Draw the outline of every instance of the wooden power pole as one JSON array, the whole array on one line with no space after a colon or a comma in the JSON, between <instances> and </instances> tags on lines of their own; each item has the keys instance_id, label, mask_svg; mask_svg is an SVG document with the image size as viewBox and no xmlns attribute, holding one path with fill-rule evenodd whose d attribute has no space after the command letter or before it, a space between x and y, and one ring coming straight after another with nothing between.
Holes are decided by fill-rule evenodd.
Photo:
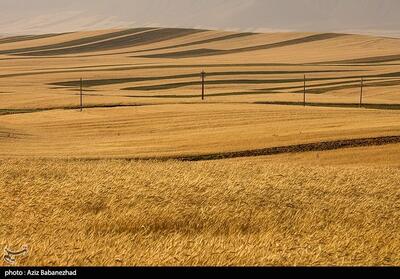
<instances>
[{"instance_id":1,"label":"wooden power pole","mask_svg":"<svg viewBox=\"0 0 400 279\"><path fill-rule=\"evenodd\" d=\"M304 84L303 99L303 104L305 108L306 105L306 75L304 75Z\"/></svg>"},{"instance_id":2,"label":"wooden power pole","mask_svg":"<svg viewBox=\"0 0 400 279\"><path fill-rule=\"evenodd\" d=\"M361 81L360 85L361 87L360 94L360 98L359 107L361 108L363 104L363 93L364 81L363 77L361 77Z\"/></svg>"},{"instance_id":3,"label":"wooden power pole","mask_svg":"<svg viewBox=\"0 0 400 279\"><path fill-rule=\"evenodd\" d=\"M83 80L81 77L80 82L80 110L82 113L83 109Z\"/></svg>"},{"instance_id":4,"label":"wooden power pole","mask_svg":"<svg viewBox=\"0 0 400 279\"><path fill-rule=\"evenodd\" d=\"M201 72L202 88L202 100L206 99L205 98L205 78L206 74L205 71L203 71Z\"/></svg>"}]
</instances>

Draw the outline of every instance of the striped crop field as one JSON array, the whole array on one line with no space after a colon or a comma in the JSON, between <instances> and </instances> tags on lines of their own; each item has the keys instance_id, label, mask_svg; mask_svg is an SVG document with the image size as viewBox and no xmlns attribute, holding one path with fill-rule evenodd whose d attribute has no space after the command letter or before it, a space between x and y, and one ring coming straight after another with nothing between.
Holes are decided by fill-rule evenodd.
<instances>
[{"instance_id":1,"label":"striped crop field","mask_svg":"<svg viewBox=\"0 0 400 279\"><path fill-rule=\"evenodd\" d=\"M28 244L29 254L18 260L21 266L97 266L168 265L172 266L345 265L400 265L400 42L399 38L330 33L258 33L218 31L197 29L145 27L136 28L6 37L0 37L0 196L3 201L0 206L0 246L16 250ZM202 97L201 71L205 72L205 100Z\"/></svg>"},{"instance_id":2,"label":"striped crop field","mask_svg":"<svg viewBox=\"0 0 400 279\"><path fill-rule=\"evenodd\" d=\"M85 104L180 103L197 101L199 97L200 71L206 71L206 99L211 102L302 101L305 74L309 102L337 103L359 103L360 77L364 78L365 95L364 103L385 104L400 103L397 92L400 86L400 57L398 53L399 39L357 35L305 33L245 33L169 28L137 28L125 30L112 30L4 38L0 42L0 99L2 108L40 108L74 106L78 104L79 79L84 78Z\"/></svg>"}]
</instances>

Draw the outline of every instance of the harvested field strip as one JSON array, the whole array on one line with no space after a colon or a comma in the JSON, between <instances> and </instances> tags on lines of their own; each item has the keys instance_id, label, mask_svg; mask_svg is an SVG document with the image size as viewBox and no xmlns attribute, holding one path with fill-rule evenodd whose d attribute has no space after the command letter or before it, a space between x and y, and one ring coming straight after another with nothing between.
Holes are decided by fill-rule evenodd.
<instances>
[{"instance_id":1,"label":"harvested field strip","mask_svg":"<svg viewBox=\"0 0 400 279\"><path fill-rule=\"evenodd\" d=\"M198 64L184 65L172 64L166 65L150 63L145 63L141 65L129 64L120 64L106 65L86 66L62 68L46 68L41 70L47 70L78 69L86 68L103 67L115 67L108 70L130 70L163 69L178 69L195 68L193 69L202 68L218 68L251 67L258 67L281 66L295 66L293 67L302 66L308 66L304 64L285 64L263 63L236 64ZM130 66L128 67L122 67L124 66ZM352 71L351 69L346 71ZM309 66L314 66L313 64Z\"/></svg>"},{"instance_id":2,"label":"harvested field strip","mask_svg":"<svg viewBox=\"0 0 400 279\"><path fill-rule=\"evenodd\" d=\"M147 55L138 56L144 58L185 58L207 56L220 55L231 54L235 54L245 52L270 49L283 47L312 42L333 39L338 37L347 36L344 34L340 34L327 33L323 34L313 35L305 37L275 43L256 46L246 47L228 50L208 49L197 49L185 51Z\"/></svg>"},{"instance_id":3,"label":"harvested field strip","mask_svg":"<svg viewBox=\"0 0 400 279\"><path fill-rule=\"evenodd\" d=\"M207 80L206 83L208 85L214 85L237 84L270 84L293 83L298 83L303 82L303 78L293 78L291 79L237 79L215 80ZM185 82L170 83L153 85L140 86L124 88L121 90L151 91L162 90L174 89L191 86L199 84L199 81L189 81ZM327 87L319 90L311 91L308 93L324 93L328 91L342 89L351 88L355 85L342 85L340 84L353 83L357 82L357 80L353 80L351 81L343 81L335 83L341 85L331 88ZM346 77L337 77L315 78L308 78L307 82L332 80L357 79L359 80L360 76L350 76ZM279 90L301 88L300 86L296 87L272 88L266 90ZM391 85L398 85L399 81L391 81L390 84L386 81L385 84L386 86ZM325 86L325 84L321 84L315 85L309 85L309 87L314 87ZM381 86L383 84L378 82L377 86ZM368 76L371 77L377 77L383 75L377 75L375 76ZM365 86L372 86L373 83L369 83L370 84ZM193 75L197 77L199 75Z\"/></svg>"},{"instance_id":4,"label":"harvested field strip","mask_svg":"<svg viewBox=\"0 0 400 279\"><path fill-rule=\"evenodd\" d=\"M189 73L185 74L166 76L157 76L129 78L100 79L85 80L85 87L127 83L135 82L152 81L166 80L186 78L198 78L200 74L196 73ZM301 70L303 71L243 71L211 72L207 73L207 76L212 77L226 76L245 75L284 75L299 74L312 73L316 74L323 73L335 73L356 72L351 70L323 70L307 71ZM79 81L75 80L70 81L52 83L48 84L54 86L75 87L79 86ZM354 78L354 76L350 77L343 76L345 77L319 78L308 79L311 81L320 80L341 79ZM276 81L277 83L286 82L302 81L302 79L275 79L270 81L272 82ZM101 71L99 70L93 70L96 71Z\"/></svg>"},{"instance_id":5,"label":"harvested field strip","mask_svg":"<svg viewBox=\"0 0 400 279\"><path fill-rule=\"evenodd\" d=\"M328 87L318 88L314 88L310 90L306 90L308 94L321 94L337 90L349 89L357 87L360 87L360 81L348 81L350 82L345 82L341 83L342 85ZM395 80L372 82L367 82L369 83L364 82L364 88L369 87L384 87L395 86L400 85L400 79ZM319 87L322 85L313 85L307 87L313 87ZM303 89L295 92L294 93L303 93Z\"/></svg>"},{"instance_id":6,"label":"harvested field strip","mask_svg":"<svg viewBox=\"0 0 400 279\"><path fill-rule=\"evenodd\" d=\"M328 70L326 71L256 71L220 72L208 73L207 76L221 76L244 75L291 74L332 73ZM226 83L231 84L239 84L246 83L244 84L277 83L284 83L303 82L303 78L294 78L290 79L278 79L258 80L243 79L206 81L207 84L222 84ZM372 75L357 75L336 77L307 78L307 82L336 80L355 79L359 82L360 77L363 76L366 83L368 78L375 78L375 81L383 81L376 78L393 78L400 77L400 72L389 73ZM197 74L189 74L172 76L158 77L148 77L132 79L121 79L105 80L113 83L102 84L101 80L89 81L89 84L92 83L101 85L110 84L143 81L148 81L152 79L157 80L162 80L182 78L198 77L200 75L196 73ZM193 85L193 82L182 82L176 83L149 86L133 87L126 88L123 90L156 90L160 88L167 89L189 86ZM78 82L76 81L53 83L49 85L62 86L77 86ZM342 81L325 85L334 85L349 82L356 82L354 81ZM332 72L345 72L347 70L338 70ZM297 87L289 87L289 89L294 89ZM311 86L321 86L319 85L308 85Z\"/></svg>"},{"instance_id":7,"label":"harvested field strip","mask_svg":"<svg viewBox=\"0 0 400 279\"><path fill-rule=\"evenodd\" d=\"M163 94L161 95L119 95L120 97L139 98L154 98L158 99L166 98L177 99L194 98L198 98L201 96L198 94L186 94L182 95L170 94ZM208 92L207 97L214 97L233 96L239 96L254 95L258 95L277 94L281 92L267 91L266 89L265 91L253 92L244 92L214 93L209 94Z\"/></svg>"},{"instance_id":8,"label":"harvested field strip","mask_svg":"<svg viewBox=\"0 0 400 279\"><path fill-rule=\"evenodd\" d=\"M204 161L228 159L234 158L263 156L274 155L289 153L298 153L318 151L324 151L358 147L375 146L387 145L389 144L400 143L400 136L386 136L388 137L365 138L359 139L341 140L321 142L304 144L285 146L251 150L232 152L217 153L201 155L177 157L162 158L162 160L194 161Z\"/></svg>"},{"instance_id":9,"label":"harvested field strip","mask_svg":"<svg viewBox=\"0 0 400 279\"><path fill-rule=\"evenodd\" d=\"M48 38L54 37L66 34L67 33L63 33L59 34L52 34L36 35L18 36L3 38L4 39L0 39L0 44L12 43L21 42L31 41L34 40Z\"/></svg>"},{"instance_id":10,"label":"harvested field strip","mask_svg":"<svg viewBox=\"0 0 400 279\"><path fill-rule=\"evenodd\" d=\"M286 92L277 91L272 88L270 89L266 89L253 91L233 92L211 93L207 93L206 97L244 96L266 95L288 93ZM147 98L151 99L152 98L161 99L166 98L179 99L194 98L198 98L201 96L198 94L181 94L183 95L171 94L149 95L112 95L116 97L140 98L144 99ZM312 102L314 103L306 103L310 106L321 107L339 107L348 108L359 107L359 104L351 103L336 103L322 102L318 103ZM371 109L390 110L396 110L400 109L400 104L363 104L362 107ZM256 102L259 103L278 105L303 105L304 102L276 101L274 102ZM96 94L98 96L108 96L110 95ZM303 94L300 91L295 94Z\"/></svg>"},{"instance_id":11,"label":"harvested field strip","mask_svg":"<svg viewBox=\"0 0 400 279\"><path fill-rule=\"evenodd\" d=\"M23 114L32 113L55 110L76 110L81 108L78 106L65 106L61 107L53 107L29 109L0 109L0 116L15 114ZM102 104L84 105L83 109L110 108L135 107L152 106L161 106L175 104L174 102L169 102L167 103L161 103L153 104L149 103L137 104L131 104L127 103L121 104ZM354 103L323 103L309 102L305 105L312 107L325 107L348 108L359 108L361 105ZM199 98L199 94L195 95L156 95L144 96L136 95L138 96L128 95L119 96L117 97L138 98ZM365 109L386 110L400 110L400 104L363 104L361 107ZM272 105L303 106L304 102L283 102L275 101L273 102L241 102L244 104ZM258 95L267 94L272 94L275 92L238 92L236 93L228 93L210 94L207 96L218 96L245 95L260 94ZM209 102L209 104L229 104L229 102ZM190 102L186 104L196 104L196 102ZM100 94L93 94L96 96L104 96ZM240 104L237 102L232 102L235 104Z\"/></svg>"},{"instance_id":12,"label":"harvested field strip","mask_svg":"<svg viewBox=\"0 0 400 279\"><path fill-rule=\"evenodd\" d=\"M299 82L302 80L298 79L267 80L249 79L228 79L226 80L209 80L205 83L208 85L214 85L237 84L259 84L280 83ZM190 81L188 82L181 82L165 84L152 85L148 86L141 86L124 88L121 90L138 91L148 91L165 90L174 89L191 86L199 85L199 81Z\"/></svg>"},{"instance_id":13,"label":"harvested field strip","mask_svg":"<svg viewBox=\"0 0 400 279\"><path fill-rule=\"evenodd\" d=\"M400 61L400 54L397 54L395 55L379 56L362 58L358 59L354 59L338 61L324 62L327 63L337 63L352 64L356 64L373 63L371 64L382 63L387 62Z\"/></svg>"},{"instance_id":14,"label":"harvested field strip","mask_svg":"<svg viewBox=\"0 0 400 279\"><path fill-rule=\"evenodd\" d=\"M360 78L354 79L352 80L348 80L336 82L323 83L317 84L306 84L307 89L307 93L311 93L318 94L325 93L330 91L344 89L348 89L360 86ZM364 87L389 86L396 86L400 81L400 79L394 78L385 78L369 80L365 78L364 81ZM303 93L304 85L299 85L295 86L276 87L270 88L256 89L254 90L262 92L269 91L277 91L297 89L302 89L293 93ZM313 81L316 79L308 79L308 81ZM347 79L347 77L346 77L342 79Z\"/></svg>"},{"instance_id":15,"label":"harvested field strip","mask_svg":"<svg viewBox=\"0 0 400 279\"><path fill-rule=\"evenodd\" d=\"M113 69L119 67L130 66L131 64L126 63L124 64L111 64L93 65L79 66L69 67L65 67L59 68L61 67L49 68L39 68L33 70L37 71L54 71L67 70L86 69L106 68L108 69L106 70ZM111 67L113 68L108 68Z\"/></svg>"},{"instance_id":16,"label":"harvested field strip","mask_svg":"<svg viewBox=\"0 0 400 279\"><path fill-rule=\"evenodd\" d=\"M203 40L188 43L173 45L174 46L169 46L157 48L143 50L131 52L133 53L137 53L153 51L164 50L177 48L182 47L192 46L202 44L217 42L234 39L251 36L257 34L255 33L237 33L235 34L227 35L215 38L214 38Z\"/></svg>"},{"instance_id":17,"label":"harvested field strip","mask_svg":"<svg viewBox=\"0 0 400 279\"><path fill-rule=\"evenodd\" d=\"M75 54L89 52L105 51L109 50L132 47L144 45L173 39L202 32L206 32L204 30L183 29L171 28L162 29L150 30L146 32L135 34L128 36L117 38L111 40L100 42L96 42L91 44L67 48L48 50L43 51L25 52L17 54L17 55L30 56L53 56L60 55Z\"/></svg>"},{"instance_id":18,"label":"harvested field strip","mask_svg":"<svg viewBox=\"0 0 400 279\"><path fill-rule=\"evenodd\" d=\"M117 37L129 35L148 30L151 30L151 28L137 28L135 29L129 29L121 31L100 35L89 37L85 37L80 39L59 43L41 46L25 48L6 50L0 51L0 54L14 54L27 52L42 51L55 49L60 48L76 47L76 46L88 44L95 43L99 41L109 40Z\"/></svg>"},{"instance_id":19,"label":"harvested field strip","mask_svg":"<svg viewBox=\"0 0 400 279\"><path fill-rule=\"evenodd\" d=\"M224 50L213 49L201 48L203 49L198 49L181 51L175 52L156 54L144 55L138 56L134 56L132 57L149 58L158 58L171 59L186 58L190 58L206 56L212 56L233 53L233 50L228 50L230 51Z\"/></svg>"},{"instance_id":20,"label":"harvested field strip","mask_svg":"<svg viewBox=\"0 0 400 279\"><path fill-rule=\"evenodd\" d=\"M75 67L67 68L59 68L39 69L34 71L14 73L12 74L6 74L0 75L0 78L18 77L34 75L49 74L69 73L82 72L83 69L86 72L102 72L123 71L138 70L145 69L172 69L191 68L195 69L208 67L206 68L233 67L243 67L241 66L250 67L258 67L269 66L267 65L250 64L248 65L235 64L229 65L231 64L223 65L225 64L207 65L167 65L145 66L140 66L122 67L130 64L122 64L113 68L97 69L103 67L112 67L115 65L88 66ZM301 73L324 73L347 72L355 72L360 70L317 70L305 71L305 70ZM297 71L288 71L269 71L271 72L278 73L280 72L289 74L299 72ZM278 65L269 65L272 66L280 66Z\"/></svg>"}]
</instances>

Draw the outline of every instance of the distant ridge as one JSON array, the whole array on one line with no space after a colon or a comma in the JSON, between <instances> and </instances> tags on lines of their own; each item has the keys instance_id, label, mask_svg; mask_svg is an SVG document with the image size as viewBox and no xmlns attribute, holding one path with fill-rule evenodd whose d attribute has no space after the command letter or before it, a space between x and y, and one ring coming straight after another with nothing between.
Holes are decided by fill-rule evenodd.
<instances>
[{"instance_id":1,"label":"distant ridge","mask_svg":"<svg viewBox=\"0 0 400 279\"><path fill-rule=\"evenodd\" d=\"M150 27L156 26L173 27L200 28L219 30L235 30L245 32L279 32L283 31L304 32L328 32L377 35L400 37L400 23L398 16L400 9L400 0L367 0L359 1L337 0L324 1L316 0L217 0L175 0L171 1L159 0L107 0L99 1L95 0L75 1L60 0L56 1L42 0L34 1L25 1L23 8L19 4L0 3L0 9L4 15L1 20L0 29L0 34L37 34L117 28Z\"/></svg>"}]
</instances>

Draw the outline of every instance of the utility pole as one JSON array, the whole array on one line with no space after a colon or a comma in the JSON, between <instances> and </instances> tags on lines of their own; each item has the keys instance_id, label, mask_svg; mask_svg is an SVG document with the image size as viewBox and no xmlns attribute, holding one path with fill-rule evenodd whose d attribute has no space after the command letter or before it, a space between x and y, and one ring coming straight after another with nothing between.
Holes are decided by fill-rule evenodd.
<instances>
[{"instance_id":1,"label":"utility pole","mask_svg":"<svg viewBox=\"0 0 400 279\"><path fill-rule=\"evenodd\" d=\"M363 93L364 81L363 77L361 77L361 81L360 86L361 84L360 96L360 100L359 107L361 108L363 104Z\"/></svg>"},{"instance_id":2,"label":"utility pole","mask_svg":"<svg viewBox=\"0 0 400 279\"><path fill-rule=\"evenodd\" d=\"M83 80L81 77L80 82L80 110L82 113L83 109Z\"/></svg>"},{"instance_id":3,"label":"utility pole","mask_svg":"<svg viewBox=\"0 0 400 279\"><path fill-rule=\"evenodd\" d=\"M202 88L202 100L206 99L205 98L205 78L206 74L204 70L201 72Z\"/></svg>"},{"instance_id":4,"label":"utility pole","mask_svg":"<svg viewBox=\"0 0 400 279\"><path fill-rule=\"evenodd\" d=\"M306 105L306 75L304 75L304 85L303 100L303 104L305 108Z\"/></svg>"}]
</instances>

